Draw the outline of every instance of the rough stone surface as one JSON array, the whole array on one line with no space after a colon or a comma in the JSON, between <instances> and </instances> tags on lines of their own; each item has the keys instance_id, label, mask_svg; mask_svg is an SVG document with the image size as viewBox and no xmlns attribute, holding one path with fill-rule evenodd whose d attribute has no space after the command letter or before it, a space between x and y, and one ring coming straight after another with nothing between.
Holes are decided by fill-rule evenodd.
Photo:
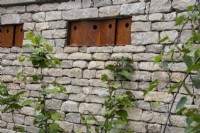
<instances>
[{"instance_id":1,"label":"rough stone surface","mask_svg":"<svg viewBox=\"0 0 200 133\"><path fill-rule=\"evenodd\" d=\"M6 15L2 15L1 18L1 23L4 24L19 24L20 22L20 18L19 14L4 14Z\"/></svg>"}]
</instances>

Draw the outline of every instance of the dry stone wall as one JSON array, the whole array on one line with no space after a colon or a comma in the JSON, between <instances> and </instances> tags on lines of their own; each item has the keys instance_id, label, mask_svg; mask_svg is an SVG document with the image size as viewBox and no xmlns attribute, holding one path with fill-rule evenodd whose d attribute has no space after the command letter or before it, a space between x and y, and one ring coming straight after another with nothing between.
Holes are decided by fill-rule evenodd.
<instances>
[{"instance_id":1,"label":"dry stone wall","mask_svg":"<svg viewBox=\"0 0 200 133\"><path fill-rule=\"evenodd\" d=\"M174 94L167 94L167 89L161 89L170 81L175 82L183 78L186 67L179 56L175 54L175 63L171 70L171 76L162 68L158 65L153 65L154 57L163 50L168 51L170 48L170 43L158 44L158 40L166 35L172 39L177 38L179 26L174 26L175 20L178 16L185 13L186 7L195 3L195 0L102 0L76 0L72 1L59 3L53 3L38 5L37 4L20 6L0 7L0 24L13 24L24 23L24 31L32 30L36 33L40 33L54 46L53 55L61 60L61 66L54 69L45 69L43 73L45 74L45 82L50 84L54 81L67 86L67 94L61 94L54 96L50 96L47 102L48 108L59 110L62 115L62 121L59 122L66 132L72 133L81 130L85 128L80 119L80 114L86 110L90 111L101 119L102 110L102 104L105 100L99 96L106 93L106 86L99 79L102 73L110 73L104 69L107 64L113 63L116 58L124 56L134 59L134 66L136 70L134 74L130 76L130 81L124 81L123 85L126 90L131 90L138 100L136 108L128 110L130 122L125 127L126 130L133 130L137 133L160 133L166 120L168 110ZM68 21L71 20L111 17L116 17L119 16L132 16L133 23L131 29L132 33L131 35L132 43L126 46L90 47L74 47L66 46ZM39 71L31 67L30 63L19 63L17 59L21 54L28 54L33 50L21 47L4 48L0 47L0 67L1 79L11 88L13 93L21 89L28 90L24 96L30 98L39 96L40 85L20 82L17 80L15 75L19 72L24 71L30 74L36 73ZM33 124L34 115L37 113L33 107L24 107L18 114L14 115L14 121L19 125L23 125L28 133L35 133L39 130ZM173 113L171 117L171 126L167 128L167 133L183 133L186 125L184 117L176 115L173 108ZM15 133L11 130L13 126L11 114L4 114L0 113L0 126L3 133ZM147 89L150 82L157 78L162 82L155 91L144 97L143 92ZM191 25L187 25L181 36L181 41L184 42L190 34ZM199 101L194 101L188 96L187 106L194 106L198 105ZM150 105L150 101L157 102L161 102L160 106ZM180 97L187 94L183 90L177 95ZM29 41L24 39L24 45ZM186 83L191 84L189 78ZM119 89L118 94L124 91Z\"/></svg>"}]
</instances>

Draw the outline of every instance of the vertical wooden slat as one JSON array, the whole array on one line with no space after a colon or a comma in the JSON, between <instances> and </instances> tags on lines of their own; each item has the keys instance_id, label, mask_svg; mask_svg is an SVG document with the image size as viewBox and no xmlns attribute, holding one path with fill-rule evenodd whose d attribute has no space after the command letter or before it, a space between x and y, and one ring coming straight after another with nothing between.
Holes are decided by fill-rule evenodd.
<instances>
[{"instance_id":1,"label":"vertical wooden slat","mask_svg":"<svg viewBox=\"0 0 200 133\"><path fill-rule=\"evenodd\" d=\"M12 47L13 45L13 38L14 26L12 25L3 25L5 26L1 26L1 30L0 41L1 42L0 45L2 47Z\"/></svg>"},{"instance_id":2,"label":"vertical wooden slat","mask_svg":"<svg viewBox=\"0 0 200 133\"><path fill-rule=\"evenodd\" d=\"M15 28L15 35L14 33L15 37L14 46L16 46L21 47L23 42L24 34L23 28L23 24L19 25L16 25Z\"/></svg>"},{"instance_id":3,"label":"vertical wooden slat","mask_svg":"<svg viewBox=\"0 0 200 133\"><path fill-rule=\"evenodd\" d=\"M117 22L117 27L116 31L117 29L116 36L116 45L127 45L131 44L131 25L132 21L131 18L126 18L124 19L118 19Z\"/></svg>"},{"instance_id":4,"label":"vertical wooden slat","mask_svg":"<svg viewBox=\"0 0 200 133\"><path fill-rule=\"evenodd\" d=\"M84 28L83 25L84 27L84 22L80 21L78 22L72 22L70 25L70 33L69 42L71 46L79 46L84 45L83 36L83 32Z\"/></svg>"}]
</instances>

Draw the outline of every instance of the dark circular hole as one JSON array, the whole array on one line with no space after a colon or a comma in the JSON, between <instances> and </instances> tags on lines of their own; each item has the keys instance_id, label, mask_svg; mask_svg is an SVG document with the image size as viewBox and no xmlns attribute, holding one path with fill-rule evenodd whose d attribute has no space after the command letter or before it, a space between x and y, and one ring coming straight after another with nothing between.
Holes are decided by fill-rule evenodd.
<instances>
[{"instance_id":1,"label":"dark circular hole","mask_svg":"<svg viewBox=\"0 0 200 133\"><path fill-rule=\"evenodd\" d=\"M95 31L97 29L97 25L94 25L93 28Z\"/></svg>"},{"instance_id":2,"label":"dark circular hole","mask_svg":"<svg viewBox=\"0 0 200 133\"><path fill-rule=\"evenodd\" d=\"M127 29L129 27L129 23L126 23L125 26Z\"/></svg>"},{"instance_id":3,"label":"dark circular hole","mask_svg":"<svg viewBox=\"0 0 200 133\"><path fill-rule=\"evenodd\" d=\"M23 29L20 29L21 32L23 32Z\"/></svg>"},{"instance_id":4,"label":"dark circular hole","mask_svg":"<svg viewBox=\"0 0 200 133\"><path fill-rule=\"evenodd\" d=\"M77 28L78 27L74 26L74 30L77 30Z\"/></svg>"},{"instance_id":5,"label":"dark circular hole","mask_svg":"<svg viewBox=\"0 0 200 133\"><path fill-rule=\"evenodd\" d=\"M7 34L9 32L8 28L7 30Z\"/></svg>"},{"instance_id":6,"label":"dark circular hole","mask_svg":"<svg viewBox=\"0 0 200 133\"><path fill-rule=\"evenodd\" d=\"M112 28L112 24L109 24L109 28Z\"/></svg>"}]
</instances>

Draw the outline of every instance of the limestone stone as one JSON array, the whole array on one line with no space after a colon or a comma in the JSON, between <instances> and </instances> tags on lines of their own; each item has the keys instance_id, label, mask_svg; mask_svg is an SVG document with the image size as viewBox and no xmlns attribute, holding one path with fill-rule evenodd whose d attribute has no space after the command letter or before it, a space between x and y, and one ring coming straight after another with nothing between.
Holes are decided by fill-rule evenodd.
<instances>
[{"instance_id":1,"label":"limestone stone","mask_svg":"<svg viewBox=\"0 0 200 133\"><path fill-rule=\"evenodd\" d=\"M98 16L98 9L96 8L89 8L85 9L74 9L67 11L62 11L62 19L69 20L83 19L90 18L97 18Z\"/></svg>"},{"instance_id":2,"label":"limestone stone","mask_svg":"<svg viewBox=\"0 0 200 133\"><path fill-rule=\"evenodd\" d=\"M52 100L47 100L46 103L46 107L49 109L56 109L54 110L59 109L60 109L62 102L61 100L51 99Z\"/></svg>"},{"instance_id":3,"label":"limestone stone","mask_svg":"<svg viewBox=\"0 0 200 133\"><path fill-rule=\"evenodd\" d=\"M152 21L163 21L164 19L164 15L161 13L154 13L149 15L149 20Z\"/></svg>"},{"instance_id":4,"label":"limestone stone","mask_svg":"<svg viewBox=\"0 0 200 133\"><path fill-rule=\"evenodd\" d=\"M84 94L70 94L69 96L69 100L71 100L79 102L84 102L86 98L86 95Z\"/></svg>"},{"instance_id":5,"label":"limestone stone","mask_svg":"<svg viewBox=\"0 0 200 133\"><path fill-rule=\"evenodd\" d=\"M131 30L132 32L145 31L150 31L151 23L149 22L134 22L133 24L132 22Z\"/></svg>"},{"instance_id":6,"label":"limestone stone","mask_svg":"<svg viewBox=\"0 0 200 133\"><path fill-rule=\"evenodd\" d=\"M35 115L35 109L31 107L23 107L20 112L21 113L25 115L31 115L31 116Z\"/></svg>"},{"instance_id":7,"label":"limestone stone","mask_svg":"<svg viewBox=\"0 0 200 133\"><path fill-rule=\"evenodd\" d=\"M12 7L8 7L6 10L7 15L8 14L17 13L24 13L25 11L25 6L10 6Z\"/></svg>"},{"instance_id":8,"label":"limestone stone","mask_svg":"<svg viewBox=\"0 0 200 133\"><path fill-rule=\"evenodd\" d=\"M130 45L127 45L123 46L117 46L113 48L113 52L118 53L127 53L131 52L132 54L132 52L136 53L143 52L145 51L145 47L143 46L138 46Z\"/></svg>"},{"instance_id":9,"label":"limestone stone","mask_svg":"<svg viewBox=\"0 0 200 133\"><path fill-rule=\"evenodd\" d=\"M57 122L64 131L65 132L72 132L73 130L73 124L65 121L57 121Z\"/></svg>"},{"instance_id":10,"label":"limestone stone","mask_svg":"<svg viewBox=\"0 0 200 133\"><path fill-rule=\"evenodd\" d=\"M181 34L180 41L181 39L181 43L186 43L190 38L192 34L192 31L190 30L183 30Z\"/></svg>"},{"instance_id":11,"label":"limestone stone","mask_svg":"<svg viewBox=\"0 0 200 133\"><path fill-rule=\"evenodd\" d=\"M104 84L101 80L97 79L90 79L90 86L101 87L106 87L105 82Z\"/></svg>"},{"instance_id":12,"label":"limestone stone","mask_svg":"<svg viewBox=\"0 0 200 133\"><path fill-rule=\"evenodd\" d=\"M140 3L127 4L123 4L121 7L121 13L119 14L124 15L133 15L144 14L145 8L145 2L138 2Z\"/></svg>"},{"instance_id":13,"label":"limestone stone","mask_svg":"<svg viewBox=\"0 0 200 133\"><path fill-rule=\"evenodd\" d=\"M46 12L46 19L44 20L49 21L56 20L60 20L62 16L61 15L61 11L49 11L51 12Z\"/></svg>"},{"instance_id":14,"label":"limestone stone","mask_svg":"<svg viewBox=\"0 0 200 133\"><path fill-rule=\"evenodd\" d=\"M158 54L150 53L140 53L136 54L133 54L132 60L133 59L135 61L154 61L154 59L157 55Z\"/></svg>"},{"instance_id":15,"label":"limestone stone","mask_svg":"<svg viewBox=\"0 0 200 133\"><path fill-rule=\"evenodd\" d=\"M1 112L1 119L6 122L13 122L12 115L11 113L4 113L2 114Z\"/></svg>"},{"instance_id":16,"label":"limestone stone","mask_svg":"<svg viewBox=\"0 0 200 133\"><path fill-rule=\"evenodd\" d=\"M172 73L171 77L171 81L174 82L179 82L183 80L185 76L185 74L183 73Z\"/></svg>"},{"instance_id":17,"label":"limestone stone","mask_svg":"<svg viewBox=\"0 0 200 133\"><path fill-rule=\"evenodd\" d=\"M66 39L55 39L55 43L57 47L64 47L66 43Z\"/></svg>"},{"instance_id":18,"label":"limestone stone","mask_svg":"<svg viewBox=\"0 0 200 133\"><path fill-rule=\"evenodd\" d=\"M112 53L112 51L113 47L108 47L110 46L106 47L91 47L87 48L87 53Z\"/></svg>"},{"instance_id":19,"label":"limestone stone","mask_svg":"<svg viewBox=\"0 0 200 133\"><path fill-rule=\"evenodd\" d=\"M87 95L86 100L87 103L99 103L103 104L105 100L105 99L96 95Z\"/></svg>"},{"instance_id":20,"label":"limestone stone","mask_svg":"<svg viewBox=\"0 0 200 133\"><path fill-rule=\"evenodd\" d=\"M130 53L113 53L111 56L111 60L115 60L122 57L127 57L131 59L132 59L132 54Z\"/></svg>"},{"instance_id":21,"label":"limestone stone","mask_svg":"<svg viewBox=\"0 0 200 133\"><path fill-rule=\"evenodd\" d=\"M66 53L56 53L58 54L54 54L54 57L59 58L57 59L63 60L68 59L68 54Z\"/></svg>"},{"instance_id":22,"label":"limestone stone","mask_svg":"<svg viewBox=\"0 0 200 133\"><path fill-rule=\"evenodd\" d=\"M157 124L148 124L147 130L149 131L147 132L154 133L160 133L161 131L161 125Z\"/></svg>"},{"instance_id":23,"label":"limestone stone","mask_svg":"<svg viewBox=\"0 0 200 133\"><path fill-rule=\"evenodd\" d=\"M34 133L39 132L39 128L38 128L31 126L27 126L26 128L27 132L32 133Z\"/></svg>"},{"instance_id":24,"label":"limestone stone","mask_svg":"<svg viewBox=\"0 0 200 133\"><path fill-rule=\"evenodd\" d=\"M49 29L62 29L66 28L67 24L67 22L62 20L58 21L54 21L48 22L49 26Z\"/></svg>"},{"instance_id":25,"label":"limestone stone","mask_svg":"<svg viewBox=\"0 0 200 133\"><path fill-rule=\"evenodd\" d=\"M150 101L163 102L167 102L165 103L171 102L173 98L172 94L168 94L164 92L152 92L154 91L150 92L150 93L146 95L144 100L146 101Z\"/></svg>"},{"instance_id":26,"label":"limestone stone","mask_svg":"<svg viewBox=\"0 0 200 133\"><path fill-rule=\"evenodd\" d=\"M92 59L97 60L106 60L110 59L110 54L108 53L95 53L92 55Z\"/></svg>"},{"instance_id":27,"label":"limestone stone","mask_svg":"<svg viewBox=\"0 0 200 133\"><path fill-rule=\"evenodd\" d=\"M138 83L137 82L123 81L122 84L123 89L133 90L137 90L138 88Z\"/></svg>"},{"instance_id":28,"label":"limestone stone","mask_svg":"<svg viewBox=\"0 0 200 133\"><path fill-rule=\"evenodd\" d=\"M68 59L77 60L91 60L92 59L91 54L83 53L73 53L69 55L68 58Z\"/></svg>"},{"instance_id":29,"label":"limestone stone","mask_svg":"<svg viewBox=\"0 0 200 133\"><path fill-rule=\"evenodd\" d=\"M35 24L33 23L24 23L23 28L25 31L32 30L34 30Z\"/></svg>"},{"instance_id":30,"label":"limestone stone","mask_svg":"<svg viewBox=\"0 0 200 133\"><path fill-rule=\"evenodd\" d=\"M33 18L34 21L39 22L44 22L45 20L45 16L46 16L45 12L41 12L33 14L32 18Z\"/></svg>"},{"instance_id":31,"label":"limestone stone","mask_svg":"<svg viewBox=\"0 0 200 133\"><path fill-rule=\"evenodd\" d=\"M20 23L28 22L32 22L32 13L23 13L25 14L20 14Z\"/></svg>"},{"instance_id":32,"label":"limestone stone","mask_svg":"<svg viewBox=\"0 0 200 133\"><path fill-rule=\"evenodd\" d=\"M141 120L147 122L151 121L153 118L153 112L147 111L143 111L142 113Z\"/></svg>"},{"instance_id":33,"label":"limestone stone","mask_svg":"<svg viewBox=\"0 0 200 133\"><path fill-rule=\"evenodd\" d=\"M64 50L65 53L71 53L78 52L78 47L65 47Z\"/></svg>"},{"instance_id":34,"label":"limestone stone","mask_svg":"<svg viewBox=\"0 0 200 133\"><path fill-rule=\"evenodd\" d=\"M88 64L86 61L74 61L73 63L73 67L83 68L81 69L86 68L87 68Z\"/></svg>"},{"instance_id":35,"label":"limestone stone","mask_svg":"<svg viewBox=\"0 0 200 133\"><path fill-rule=\"evenodd\" d=\"M155 64L152 62L140 62L139 64L139 68L140 70L153 71L162 70L162 68L158 65L160 64Z\"/></svg>"},{"instance_id":36,"label":"limestone stone","mask_svg":"<svg viewBox=\"0 0 200 133\"><path fill-rule=\"evenodd\" d=\"M129 108L128 110L127 108L128 115L128 119L133 120L141 120L142 112L142 110L141 109L133 108Z\"/></svg>"},{"instance_id":37,"label":"limestone stone","mask_svg":"<svg viewBox=\"0 0 200 133\"><path fill-rule=\"evenodd\" d=\"M186 10L188 6L194 5L196 1L194 0L175 0L172 2L172 6L175 10L180 11Z\"/></svg>"},{"instance_id":38,"label":"limestone stone","mask_svg":"<svg viewBox=\"0 0 200 133\"><path fill-rule=\"evenodd\" d=\"M83 78L90 79L94 78L96 75L96 70L87 70L87 69L83 71Z\"/></svg>"},{"instance_id":39,"label":"limestone stone","mask_svg":"<svg viewBox=\"0 0 200 133\"><path fill-rule=\"evenodd\" d=\"M178 34L179 33L175 30L171 30L173 31L164 31L160 33L160 38L162 39L167 36L169 37L169 40L167 40L161 43L171 43L171 41L173 41L177 38Z\"/></svg>"},{"instance_id":40,"label":"limestone stone","mask_svg":"<svg viewBox=\"0 0 200 133\"><path fill-rule=\"evenodd\" d=\"M167 113L161 113L153 112L153 118L151 122L154 122L160 124L165 124L165 123L167 119Z\"/></svg>"},{"instance_id":41,"label":"limestone stone","mask_svg":"<svg viewBox=\"0 0 200 133\"><path fill-rule=\"evenodd\" d=\"M81 78L82 78L82 69L78 68L75 68L71 69L66 69L63 71L63 75L66 75L70 77Z\"/></svg>"},{"instance_id":42,"label":"limestone stone","mask_svg":"<svg viewBox=\"0 0 200 133\"><path fill-rule=\"evenodd\" d=\"M73 79L71 83L73 85L84 86L88 86L89 85L89 81L86 79Z\"/></svg>"},{"instance_id":43,"label":"limestone stone","mask_svg":"<svg viewBox=\"0 0 200 133\"><path fill-rule=\"evenodd\" d=\"M18 14L4 14L6 15L1 15L1 24L19 24L20 22L20 15Z\"/></svg>"},{"instance_id":44,"label":"limestone stone","mask_svg":"<svg viewBox=\"0 0 200 133\"><path fill-rule=\"evenodd\" d=\"M146 15L138 15L136 16L135 14L133 17L132 15L132 20L135 21L147 21L148 20L148 16Z\"/></svg>"},{"instance_id":45,"label":"limestone stone","mask_svg":"<svg viewBox=\"0 0 200 133\"><path fill-rule=\"evenodd\" d=\"M145 133L146 133L147 129L145 128L147 128L147 124L143 122L141 122L129 121L126 127L127 130L136 132Z\"/></svg>"},{"instance_id":46,"label":"limestone stone","mask_svg":"<svg viewBox=\"0 0 200 133\"><path fill-rule=\"evenodd\" d=\"M169 80L169 76L167 72L154 72L152 75L152 79L153 81L157 79L159 79L159 81L168 82Z\"/></svg>"},{"instance_id":47,"label":"limestone stone","mask_svg":"<svg viewBox=\"0 0 200 133\"><path fill-rule=\"evenodd\" d=\"M171 1L165 0L159 1L161 0L151 0L150 11L151 13L160 12L170 12L172 10Z\"/></svg>"},{"instance_id":48,"label":"limestone stone","mask_svg":"<svg viewBox=\"0 0 200 133\"><path fill-rule=\"evenodd\" d=\"M73 64L73 62L69 60L62 60L61 63L60 67L63 68L72 68Z\"/></svg>"},{"instance_id":49,"label":"limestone stone","mask_svg":"<svg viewBox=\"0 0 200 133\"><path fill-rule=\"evenodd\" d=\"M42 31L42 36L43 34L44 38L50 38L48 39L57 38L65 38L67 34L67 30L65 29L56 29L54 30L48 30Z\"/></svg>"},{"instance_id":50,"label":"limestone stone","mask_svg":"<svg viewBox=\"0 0 200 133\"><path fill-rule=\"evenodd\" d=\"M24 124L25 118L25 116L20 114L14 114L13 119L14 117L14 122L17 124Z\"/></svg>"},{"instance_id":51,"label":"limestone stone","mask_svg":"<svg viewBox=\"0 0 200 133\"><path fill-rule=\"evenodd\" d=\"M88 68L89 69L104 69L105 67L105 63L101 61L91 61L90 63L89 61Z\"/></svg>"},{"instance_id":52,"label":"limestone stone","mask_svg":"<svg viewBox=\"0 0 200 133\"><path fill-rule=\"evenodd\" d=\"M132 44L139 45L144 45L154 43L158 43L159 39L159 35L158 32L138 32L136 33L132 33L131 36Z\"/></svg>"},{"instance_id":53,"label":"limestone stone","mask_svg":"<svg viewBox=\"0 0 200 133\"><path fill-rule=\"evenodd\" d=\"M158 22L152 23L152 30L160 31L167 30L175 30L180 28L180 26L175 26L175 22L174 21L171 21L167 22Z\"/></svg>"},{"instance_id":54,"label":"limestone stone","mask_svg":"<svg viewBox=\"0 0 200 133\"><path fill-rule=\"evenodd\" d=\"M93 1L91 0L82 0L82 7L84 8L88 8L93 6Z\"/></svg>"},{"instance_id":55,"label":"limestone stone","mask_svg":"<svg viewBox=\"0 0 200 133\"><path fill-rule=\"evenodd\" d=\"M129 76L129 79L133 81L150 81L151 79L151 73L147 71L135 71L134 73Z\"/></svg>"},{"instance_id":56,"label":"limestone stone","mask_svg":"<svg viewBox=\"0 0 200 133\"><path fill-rule=\"evenodd\" d=\"M164 14L164 20L167 21L172 21L176 19L176 12L171 12L173 13Z\"/></svg>"},{"instance_id":57,"label":"limestone stone","mask_svg":"<svg viewBox=\"0 0 200 133\"><path fill-rule=\"evenodd\" d=\"M34 121L34 117L30 117L28 116L26 117L25 118L25 125L33 125Z\"/></svg>"},{"instance_id":58,"label":"limestone stone","mask_svg":"<svg viewBox=\"0 0 200 133\"><path fill-rule=\"evenodd\" d=\"M3 72L1 73L5 74L10 75L15 75L22 71L22 68L21 67L11 66L5 66L7 67L3 67Z\"/></svg>"},{"instance_id":59,"label":"limestone stone","mask_svg":"<svg viewBox=\"0 0 200 133\"><path fill-rule=\"evenodd\" d=\"M49 25L48 22L43 22L45 23L36 23L36 25L35 26L37 31L39 31L49 29Z\"/></svg>"},{"instance_id":60,"label":"limestone stone","mask_svg":"<svg viewBox=\"0 0 200 133\"><path fill-rule=\"evenodd\" d=\"M173 63L172 67L170 69L171 71L180 72L178 71L182 72L185 72L187 69L187 67L185 63Z\"/></svg>"},{"instance_id":61,"label":"limestone stone","mask_svg":"<svg viewBox=\"0 0 200 133\"><path fill-rule=\"evenodd\" d=\"M32 5L28 5L26 8L27 11L30 12L38 12L40 8L39 5L33 4Z\"/></svg>"},{"instance_id":62,"label":"limestone stone","mask_svg":"<svg viewBox=\"0 0 200 133\"><path fill-rule=\"evenodd\" d=\"M6 8L0 7L0 14L5 14L6 12Z\"/></svg>"},{"instance_id":63,"label":"limestone stone","mask_svg":"<svg viewBox=\"0 0 200 133\"><path fill-rule=\"evenodd\" d=\"M95 115L96 114L100 114L101 113L102 105L101 104L87 103L81 103L79 107L79 112L83 114L88 114L88 112L89 112Z\"/></svg>"},{"instance_id":64,"label":"limestone stone","mask_svg":"<svg viewBox=\"0 0 200 133\"><path fill-rule=\"evenodd\" d=\"M39 84L26 84L25 89L28 90L38 91L41 90L41 85Z\"/></svg>"},{"instance_id":65,"label":"limestone stone","mask_svg":"<svg viewBox=\"0 0 200 133\"><path fill-rule=\"evenodd\" d=\"M62 69L57 69L51 68L50 70L49 68L48 74L51 76L62 76L63 74L63 73Z\"/></svg>"},{"instance_id":66,"label":"limestone stone","mask_svg":"<svg viewBox=\"0 0 200 133\"><path fill-rule=\"evenodd\" d=\"M67 102L63 102L61 107L61 111L68 112L78 112L79 103L71 101L65 101Z\"/></svg>"},{"instance_id":67,"label":"limestone stone","mask_svg":"<svg viewBox=\"0 0 200 133\"><path fill-rule=\"evenodd\" d=\"M94 7L97 7L108 6L112 4L112 1L110 0L94 0Z\"/></svg>"},{"instance_id":68,"label":"limestone stone","mask_svg":"<svg viewBox=\"0 0 200 133\"><path fill-rule=\"evenodd\" d=\"M173 127L169 126L171 127L167 126L166 131L166 133L180 133L184 132L184 128ZM164 126L162 126L162 128L161 132L163 132Z\"/></svg>"},{"instance_id":69,"label":"limestone stone","mask_svg":"<svg viewBox=\"0 0 200 133\"><path fill-rule=\"evenodd\" d=\"M140 0L114 0L113 3L114 4L125 4L129 3L138 2Z\"/></svg>"},{"instance_id":70,"label":"limestone stone","mask_svg":"<svg viewBox=\"0 0 200 133\"><path fill-rule=\"evenodd\" d=\"M67 77L58 77L57 79L56 77L56 82L58 82L60 84L67 84L71 83L71 78ZM64 74L63 73L63 75L64 75Z\"/></svg>"},{"instance_id":71,"label":"limestone stone","mask_svg":"<svg viewBox=\"0 0 200 133\"><path fill-rule=\"evenodd\" d=\"M107 75L109 79L113 79L114 77L113 78L113 73L111 71L107 70L98 70L96 73L96 78L100 79L103 74L106 74Z\"/></svg>"},{"instance_id":72,"label":"limestone stone","mask_svg":"<svg viewBox=\"0 0 200 133\"><path fill-rule=\"evenodd\" d=\"M74 1L63 2L58 6L58 10L67 10L76 9L80 9L81 7L81 0L76 0Z\"/></svg>"},{"instance_id":73,"label":"limestone stone","mask_svg":"<svg viewBox=\"0 0 200 133\"><path fill-rule=\"evenodd\" d=\"M81 119L81 117L79 113L69 113L67 114L66 115L66 121L69 122L76 123L80 123Z\"/></svg>"},{"instance_id":74,"label":"limestone stone","mask_svg":"<svg viewBox=\"0 0 200 133\"><path fill-rule=\"evenodd\" d=\"M57 3L51 3L47 4L44 4L40 6L40 11L46 11L57 10L58 9L58 5L60 4Z\"/></svg>"},{"instance_id":75,"label":"limestone stone","mask_svg":"<svg viewBox=\"0 0 200 133\"><path fill-rule=\"evenodd\" d=\"M99 16L102 17L108 17L113 16L111 17L116 16L120 14L120 10L121 6L119 5L115 6L108 6L99 8Z\"/></svg>"}]
</instances>

